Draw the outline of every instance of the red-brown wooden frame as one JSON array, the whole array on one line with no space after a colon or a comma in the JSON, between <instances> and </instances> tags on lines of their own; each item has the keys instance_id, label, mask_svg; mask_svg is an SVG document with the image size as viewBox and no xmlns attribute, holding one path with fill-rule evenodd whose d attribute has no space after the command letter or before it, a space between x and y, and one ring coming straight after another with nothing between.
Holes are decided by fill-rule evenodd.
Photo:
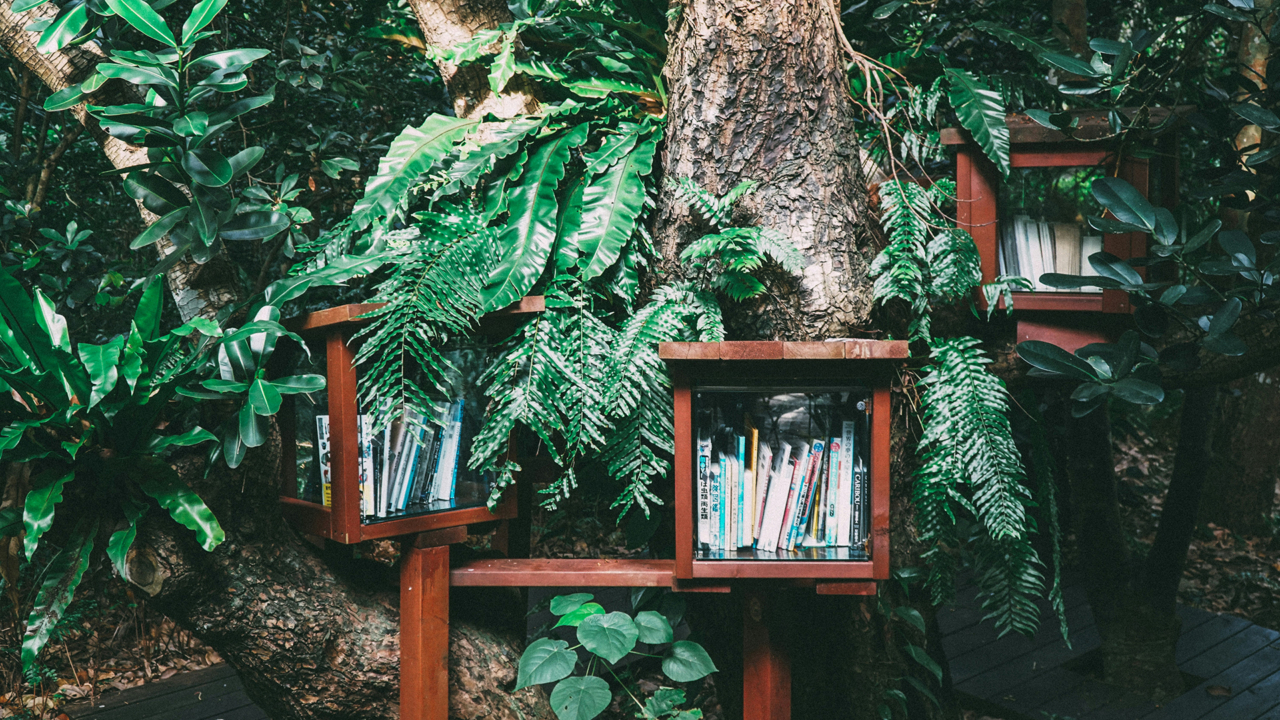
<instances>
[{"instance_id":1,"label":"red-brown wooden frame","mask_svg":"<svg viewBox=\"0 0 1280 720\"><path fill-rule=\"evenodd\" d=\"M512 489L492 512L484 506L437 512L365 524L361 521L357 438L358 431L357 373L350 339L363 322L358 317L382 306L375 304L357 304L330 308L286 321L287 328L304 336L323 338L326 356L326 378L329 401L332 480L331 485L332 507L296 498L296 430L291 405L280 413L284 452L280 502L284 516L301 532L345 544L414 534L447 528L517 517L517 491ZM520 316L543 311L546 305L542 296L530 296L509 307L486 316L481 323L481 332L495 332L519 320Z\"/></svg>"},{"instance_id":2,"label":"red-brown wooden frame","mask_svg":"<svg viewBox=\"0 0 1280 720\"><path fill-rule=\"evenodd\" d=\"M661 343L658 354L670 367L674 387L676 564L676 580L737 579L796 579L871 580L889 578L889 474L891 361L908 357L907 342L862 340L854 341L793 343L783 342ZM721 383L729 379L735 384L810 383L864 383L872 389L870 435L871 561L806 561L695 560L693 556L693 460L692 393L699 385ZM866 591L864 586L830 587L827 592L857 594Z\"/></svg>"}]
</instances>

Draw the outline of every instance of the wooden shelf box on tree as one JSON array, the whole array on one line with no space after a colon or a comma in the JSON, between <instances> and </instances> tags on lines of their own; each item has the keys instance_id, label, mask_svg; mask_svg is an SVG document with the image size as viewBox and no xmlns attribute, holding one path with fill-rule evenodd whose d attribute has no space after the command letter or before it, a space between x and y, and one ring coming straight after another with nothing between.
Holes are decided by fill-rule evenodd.
<instances>
[{"instance_id":1,"label":"wooden shelf box on tree","mask_svg":"<svg viewBox=\"0 0 1280 720\"><path fill-rule=\"evenodd\" d=\"M820 342L778 342L662 343L659 356L668 364L674 385L675 447L676 579L757 579L861 581L818 585L827 592L863 593L873 580L888 579L890 404L889 390L894 363L909 356L906 341L853 340ZM838 518L842 503L855 501L854 489L842 496L842 481L855 479L855 468L866 489L861 502L864 544L859 540L851 514L848 533L841 535ZM790 446L789 458L812 468L828 467L829 483L821 472L809 493L804 478L782 459L783 442ZM779 528L779 538L786 538L789 513L794 541L770 550L771 525ZM794 507L812 506L809 524L794 518ZM826 523L831 502L836 503L836 519ZM721 514L714 509L717 496L729 511ZM787 497L779 508L772 507L776 497ZM822 458L817 457L818 443L828 450ZM806 487L791 499L792 488ZM807 547L801 529L809 529ZM755 465L761 468L757 485Z\"/></svg>"},{"instance_id":2,"label":"wooden shelf box on tree","mask_svg":"<svg viewBox=\"0 0 1280 720\"><path fill-rule=\"evenodd\" d=\"M311 351L311 362L322 367L311 370L326 375L327 389L313 397L288 395L279 417L283 451L280 499L284 516L303 533L345 544L354 544L366 540L406 536L492 521L512 519L517 515L516 489L512 487L494 511L487 509L488 481L465 468L469 453L469 434L465 429L459 441L457 494L453 499L411 504L404 510L379 517L362 514L362 502L359 436L358 370L353 363L359 341L352 338L368 322L359 318L381 306L376 304L356 304L330 308L286 321L285 326L303 337ZM525 316L546 309L542 296L530 296L507 308L483 317L479 334L504 337ZM326 507L321 496L320 464L316 448L317 434L315 416L328 414L331 503ZM477 426L482 419L481 402L463 403L463 426ZM293 361L307 362L300 353Z\"/></svg>"},{"instance_id":3,"label":"wooden shelf box on tree","mask_svg":"<svg viewBox=\"0 0 1280 720\"><path fill-rule=\"evenodd\" d=\"M1006 179L966 131L952 128L942 130L941 143L956 148L957 225L970 233L981 255L982 283L991 283L1000 275L1019 274L1035 282L1028 267L1010 273L1000 249L1015 242L1016 220L1021 216L1056 234L1064 229L1068 237L1078 234L1083 239L1101 236L1101 249L1124 260L1146 255L1147 236L1142 233L1103 233L1088 227L1087 216L1101 216L1104 210L1091 196L1092 179L1112 175L1128 182L1154 204L1172 208L1177 199L1176 133L1166 131L1151 145L1136 149L1132 144L1122 147L1109 139L1112 133L1106 111L1088 111L1071 113L1080 122L1070 138L1021 114L1009 115L1011 173ZM1013 295L1019 342L1032 339L1050 341L1072 350L1087 343L1113 341L1124 325L1118 316L1132 311L1127 293L1120 290L1044 291L1014 291ZM1043 273L1091 274L1086 251L1057 254L1054 259L1072 266L1078 253L1080 269L1045 267ZM1160 125L1170 117L1169 109L1150 110L1151 124Z\"/></svg>"}]
</instances>

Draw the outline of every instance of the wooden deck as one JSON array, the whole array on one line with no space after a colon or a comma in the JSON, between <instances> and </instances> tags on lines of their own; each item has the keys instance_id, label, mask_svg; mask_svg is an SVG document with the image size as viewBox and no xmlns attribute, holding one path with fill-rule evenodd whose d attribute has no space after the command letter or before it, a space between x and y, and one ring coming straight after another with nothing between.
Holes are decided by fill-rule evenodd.
<instances>
[{"instance_id":1,"label":"wooden deck","mask_svg":"<svg viewBox=\"0 0 1280 720\"><path fill-rule=\"evenodd\" d=\"M1182 606L1177 609L1183 623L1176 656L1182 672L1202 681L1161 708L1140 697L1075 672L1073 663L1099 647L1099 635L1081 586L1070 586L1064 593L1073 648L1068 649L1060 636L1056 619L1045 606L1041 629L1033 639L1011 634L998 639L991 622L982 623L974 587L962 588L955 603L938 611L944 645L956 690L995 716L1011 720L1044 720L1048 718L1084 720L1280 720L1280 634L1234 616L1215 614Z\"/></svg>"},{"instance_id":2,"label":"wooden deck","mask_svg":"<svg viewBox=\"0 0 1280 720\"><path fill-rule=\"evenodd\" d=\"M267 714L251 702L245 693L243 685L232 668L225 663L207 669L177 675L167 680L159 681L108 695L95 703L83 701L65 706L62 710L75 720L269 720Z\"/></svg>"}]
</instances>

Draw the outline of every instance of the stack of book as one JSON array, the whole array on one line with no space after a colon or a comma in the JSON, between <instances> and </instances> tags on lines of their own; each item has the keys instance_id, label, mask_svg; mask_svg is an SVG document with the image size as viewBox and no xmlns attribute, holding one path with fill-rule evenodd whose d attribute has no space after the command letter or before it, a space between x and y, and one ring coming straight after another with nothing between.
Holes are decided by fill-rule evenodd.
<instances>
[{"instance_id":1,"label":"stack of book","mask_svg":"<svg viewBox=\"0 0 1280 720\"><path fill-rule=\"evenodd\" d=\"M1097 274L1088 260L1089 256L1103 250L1103 239L1101 235L1082 236L1081 225L1074 223L1035 221L1027 215L1015 215L1011 221L1001 223L1001 240L999 244L999 258L1002 274L1022 276L1032 281L1034 290L1038 292L1051 292L1059 290L1040 282L1041 275L1049 273L1092 276ZM1092 290L1085 288L1073 292Z\"/></svg>"},{"instance_id":2,"label":"stack of book","mask_svg":"<svg viewBox=\"0 0 1280 720\"><path fill-rule=\"evenodd\" d=\"M843 547L865 552L870 522L867 469L856 449L856 423L844 420L840 437L816 438L794 445L782 441L777 449L760 440L759 433L748 421L745 435L732 435L730 452L714 452L711 437L698 437L696 477L697 507L697 541L702 549L716 554L745 549L780 554L802 548Z\"/></svg>"},{"instance_id":3,"label":"stack of book","mask_svg":"<svg viewBox=\"0 0 1280 720\"><path fill-rule=\"evenodd\" d=\"M379 432L373 432L371 416L361 414L358 420L358 459L362 517L368 519L379 519L403 513L417 505L432 509L451 505L455 499L463 441L462 426L464 401L460 399L450 404L438 418L429 419L412 411ZM330 431L328 415L316 415L317 458L324 506L331 506L332 471L330 461Z\"/></svg>"}]
</instances>

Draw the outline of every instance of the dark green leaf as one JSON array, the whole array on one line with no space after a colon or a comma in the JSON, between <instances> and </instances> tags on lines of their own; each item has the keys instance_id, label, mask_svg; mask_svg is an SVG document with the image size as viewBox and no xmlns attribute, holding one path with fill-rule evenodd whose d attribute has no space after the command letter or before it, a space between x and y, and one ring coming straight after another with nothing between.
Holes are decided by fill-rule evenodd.
<instances>
[{"instance_id":1,"label":"dark green leaf","mask_svg":"<svg viewBox=\"0 0 1280 720\"><path fill-rule=\"evenodd\" d=\"M74 473L67 473L57 477L52 471L37 477L37 487L28 491L24 503L23 522L26 533L24 539L24 549L27 560L31 560L38 546L41 536L52 527L57 503L61 502L63 489L66 483L74 477Z\"/></svg>"},{"instance_id":2,"label":"dark green leaf","mask_svg":"<svg viewBox=\"0 0 1280 720\"><path fill-rule=\"evenodd\" d=\"M612 695L607 682L600 678L592 676L570 677L559 682L552 691L549 699L552 708L559 720L592 720L606 709L612 701Z\"/></svg>"},{"instance_id":3,"label":"dark green leaf","mask_svg":"<svg viewBox=\"0 0 1280 720\"><path fill-rule=\"evenodd\" d=\"M138 304L133 320L143 340L150 341L158 338L163 304L163 284L153 277L145 286Z\"/></svg>"},{"instance_id":4,"label":"dark green leaf","mask_svg":"<svg viewBox=\"0 0 1280 720\"><path fill-rule=\"evenodd\" d=\"M1123 284L1108 277L1068 275L1056 273L1045 273L1039 278L1040 282L1051 287L1067 289L1085 287L1118 288Z\"/></svg>"},{"instance_id":5,"label":"dark green leaf","mask_svg":"<svg viewBox=\"0 0 1280 720\"><path fill-rule=\"evenodd\" d=\"M241 408L238 414L238 424L239 436L244 445L250 448L258 447L266 442L266 435L261 417L254 412L250 404L246 402Z\"/></svg>"},{"instance_id":6,"label":"dark green leaf","mask_svg":"<svg viewBox=\"0 0 1280 720\"><path fill-rule=\"evenodd\" d=\"M1220 335L1213 335L1206 337L1203 341L1203 347L1211 352L1228 356L1239 356L1245 354L1248 350L1248 345L1239 337L1228 332Z\"/></svg>"},{"instance_id":7,"label":"dark green leaf","mask_svg":"<svg viewBox=\"0 0 1280 720\"><path fill-rule=\"evenodd\" d=\"M181 41L183 45L189 44L194 36L214 19L226 4L228 0L201 0L192 11L182 28Z\"/></svg>"},{"instance_id":8,"label":"dark green leaf","mask_svg":"<svg viewBox=\"0 0 1280 720\"><path fill-rule=\"evenodd\" d=\"M50 53L59 50L76 38L87 23L87 6L82 4L69 9L64 9L50 25L43 32L37 44L37 50L42 53Z\"/></svg>"},{"instance_id":9,"label":"dark green leaf","mask_svg":"<svg viewBox=\"0 0 1280 720\"><path fill-rule=\"evenodd\" d=\"M1270 110L1251 103L1242 103L1231 107L1236 113L1251 123L1267 129L1275 129L1280 126L1280 119Z\"/></svg>"},{"instance_id":10,"label":"dark green leaf","mask_svg":"<svg viewBox=\"0 0 1280 720\"><path fill-rule=\"evenodd\" d=\"M163 238L182 220L188 215L189 207L183 207L168 213L150 225L141 233L130 242L130 249L138 249L155 243Z\"/></svg>"},{"instance_id":11,"label":"dark green leaf","mask_svg":"<svg viewBox=\"0 0 1280 720\"><path fill-rule=\"evenodd\" d=\"M1275 146L1258 152L1252 153L1246 156L1245 165L1249 167L1256 167L1267 162L1280 153L1280 146Z\"/></svg>"},{"instance_id":12,"label":"dark green leaf","mask_svg":"<svg viewBox=\"0 0 1280 720\"><path fill-rule=\"evenodd\" d=\"M113 390L118 380L118 367L125 337L119 336L104 345L77 344L77 351L84 366L89 375L92 385L89 407L93 407Z\"/></svg>"},{"instance_id":13,"label":"dark green leaf","mask_svg":"<svg viewBox=\"0 0 1280 720\"><path fill-rule=\"evenodd\" d=\"M154 436L148 445L148 450L157 453L171 446L184 447L194 446L205 442L218 440L217 436L202 427L198 426L179 435L163 436Z\"/></svg>"},{"instance_id":14,"label":"dark green leaf","mask_svg":"<svg viewBox=\"0 0 1280 720\"><path fill-rule=\"evenodd\" d=\"M246 65L270 54L270 50L260 49L238 48L213 53L203 56L192 63L191 67L200 67L216 69L225 69L230 67ZM258 98L250 98L251 101Z\"/></svg>"},{"instance_id":15,"label":"dark green leaf","mask_svg":"<svg viewBox=\"0 0 1280 720\"><path fill-rule=\"evenodd\" d=\"M577 654L567 649L569 644L562 640L542 638L530 644L521 656L518 667L516 691L530 686L562 680L572 672L577 662Z\"/></svg>"},{"instance_id":16,"label":"dark green leaf","mask_svg":"<svg viewBox=\"0 0 1280 720\"><path fill-rule=\"evenodd\" d=\"M586 618L597 615L603 615L606 611L597 603L589 602L583 604L576 609L567 613L558 621L554 627L561 627L563 626L578 627Z\"/></svg>"},{"instance_id":17,"label":"dark green leaf","mask_svg":"<svg viewBox=\"0 0 1280 720\"><path fill-rule=\"evenodd\" d=\"M324 389L326 381L324 376L315 374L306 374L286 377L273 380L272 384L280 394L295 394L316 392Z\"/></svg>"},{"instance_id":18,"label":"dark green leaf","mask_svg":"<svg viewBox=\"0 0 1280 720\"><path fill-rule=\"evenodd\" d=\"M364 229L376 218L390 215L418 176L429 169L452 150L454 142L468 133L479 121L433 114L421 126L407 128L392 142L386 154L380 162L377 174L367 182L365 193L352 210L351 219L355 227Z\"/></svg>"},{"instance_id":19,"label":"dark green leaf","mask_svg":"<svg viewBox=\"0 0 1280 720\"><path fill-rule=\"evenodd\" d=\"M51 94L44 102L43 107L46 111L53 112L68 109L82 102L84 95L81 87L77 85L68 87Z\"/></svg>"},{"instance_id":20,"label":"dark green leaf","mask_svg":"<svg viewBox=\"0 0 1280 720\"><path fill-rule=\"evenodd\" d=\"M1256 264L1257 257L1255 248L1247 234L1239 230L1226 230L1218 234L1219 244L1226 253L1231 256L1240 255L1247 259L1250 267Z\"/></svg>"},{"instance_id":21,"label":"dark green leaf","mask_svg":"<svg viewBox=\"0 0 1280 720\"><path fill-rule=\"evenodd\" d=\"M160 42L176 47L178 43L162 18L144 0L106 0L107 5L118 15L140 32Z\"/></svg>"},{"instance_id":22,"label":"dark green leaf","mask_svg":"<svg viewBox=\"0 0 1280 720\"><path fill-rule=\"evenodd\" d=\"M263 210L244 213L236 216L222 226L220 235L226 240L233 241L256 240L272 237L290 226L291 221L288 215L280 212Z\"/></svg>"},{"instance_id":23,"label":"dark green leaf","mask_svg":"<svg viewBox=\"0 0 1280 720\"><path fill-rule=\"evenodd\" d=\"M1156 215L1154 233L1153 233L1158 242L1164 245L1171 245L1177 241L1178 237L1178 228L1175 220L1171 212L1165 208L1156 208Z\"/></svg>"},{"instance_id":24,"label":"dark green leaf","mask_svg":"<svg viewBox=\"0 0 1280 720\"><path fill-rule=\"evenodd\" d=\"M945 68L949 88L948 97L962 126L970 132L974 139L1005 176L1010 173L1009 146L1009 130L1005 120L1004 104L999 93L993 91L975 75L967 71L953 68Z\"/></svg>"},{"instance_id":25,"label":"dark green leaf","mask_svg":"<svg viewBox=\"0 0 1280 720\"><path fill-rule=\"evenodd\" d=\"M1124 378L1110 385L1112 394L1125 401L1137 404L1154 404L1164 401L1164 391L1159 385L1134 378Z\"/></svg>"},{"instance_id":26,"label":"dark green leaf","mask_svg":"<svg viewBox=\"0 0 1280 720\"><path fill-rule=\"evenodd\" d=\"M640 611L635 618L635 624L639 631L639 641L650 644L661 644L671 642L673 638L673 630L667 619L658 612L650 611Z\"/></svg>"},{"instance_id":27,"label":"dark green leaf","mask_svg":"<svg viewBox=\"0 0 1280 720\"><path fill-rule=\"evenodd\" d=\"M930 672L940 684L941 683L942 671L940 667L928 654L924 649L913 644L907 644L906 649L908 654L920 665Z\"/></svg>"},{"instance_id":28,"label":"dark green leaf","mask_svg":"<svg viewBox=\"0 0 1280 720\"><path fill-rule=\"evenodd\" d=\"M1232 8L1211 3L1204 5L1204 10L1229 20L1237 22L1249 22L1249 16Z\"/></svg>"},{"instance_id":29,"label":"dark green leaf","mask_svg":"<svg viewBox=\"0 0 1280 720\"><path fill-rule=\"evenodd\" d=\"M178 85L176 77L171 77L172 71L165 68L139 67L122 65L114 63L101 63L96 66L97 72L109 78L118 78L137 85L160 85L176 89Z\"/></svg>"},{"instance_id":30,"label":"dark green leaf","mask_svg":"<svg viewBox=\"0 0 1280 720\"><path fill-rule=\"evenodd\" d=\"M669 655L662 660L662 669L667 677L677 682L692 682L718 670L701 645L690 641L678 641L672 645Z\"/></svg>"},{"instance_id":31,"label":"dark green leaf","mask_svg":"<svg viewBox=\"0 0 1280 720\"><path fill-rule=\"evenodd\" d=\"M1241 312L1242 306L1241 300L1235 296L1224 301L1214 314L1210 322L1208 332L1210 337L1223 335L1234 326Z\"/></svg>"},{"instance_id":32,"label":"dark green leaf","mask_svg":"<svg viewBox=\"0 0 1280 720\"><path fill-rule=\"evenodd\" d=\"M875 19L884 19L889 17L900 7L905 4L905 0L891 0L891 2L886 3L878 7L873 11L872 16Z\"/></svg>"},{"instance_id":33,"label":"dark green leaf","mask_svg":"<svg viewBox=\"0 0 1280 720\"><path fill-rule=\"evenodd\" d=\"M211 187L220 187L232 181L234 170L226 158L208 147L184 153L182 164L196 183Z\"/></svg>"},{"instance_id":34,"label":"dark green leaf","mask_svg":"<svg viewBox=\"0 0 1280 720\"><path fill-rule=\"evenodd\" d=\"M555 240L558 213L557 188L564 176L571 149L586 141L588 125L583 123L570 130L545 139L531 158L519 184L509 191L509 218L497 241L503 252L501 263L491 272L483 292L485 308L489 310L499 309L519 300L531 289L545 267Z\"/></svg>"},{"instance_id":35,"label":"dark green leaf","mask_svg":"<svg viewBox=\"0 0 1280 720\"><path fill-rule=\"evenodd\" d=\"M552 599L550 605L550 612L557 616L562 616L576 610L584 604L592 600L595 597L589 593L574 593L569 595L557 596Z\"/></svg>"},{"instance_id":36,"label":"dark green leaf","mask_svg":"<svg viewBox=\"0 0 1280 720\"><path fill-rule=\"evenodd\" d=\"M899 606L894 608L894 613L906 621L915 628L922 634L927 633L925 622L921 614L915 609L909 606Z\"/></svg>"},{"instance_id":37,"label":"dark green leaf","mask_svg":"<svg viewBox=\"0 0 1280 720\"><path fill-rule=\"evenodd\" d=\"M126 525L124 529L115 532L110 536L106 552L121 578L127 578L127 556L136 537L138 520L146 513L148 506L131 498L127 497L122 501L122 509L125 515Z\"/></svg>"},{"instance_id":38,"label":"dark green leaf","mask_svg":"<svg viewBox=\"0 0 1280 720\"><path fill-rule=\"evenodd\" d=\"M126 177L124 188L127 194L134 199L141 200L146 208L157 215L164 216L180 208L186 207L189 203L185 195L167 180L153 173L133 172Z\"/></svg>"},{"instance_id":39,"label":"dark green leaf","mask_svg":"<svg viewBox=\"0 0 1280 720\"><path fill-rule=\"evenodd\" d=\"M1105 252L1100 252L1089 255L1088 262L1103 278L1109 278L1124 285L1130 285L1134 286L1143 284L1141 276L1124 260Z\"/></svg>"},{"instance_id":40,"label":"dark green leaf","mask_svg":"<svg viewBox=\"0 0 1280 720\"><path fill-rule=\"evenodd\" d=\"M274 415L279 410L282 399L280 394L272 384L260 378L254 382L249 391L249 400L254 413L264 416Z\"/></svg>"},{"instance_id":41,"label":"dark green leaf","mask_svg":"<svg viewBox=\"0 0 1280 720\"><path fill-rule=\"evenodd\" d=\"M646 194L643 177L650 173L657 141L656 137L641 143L620 162L592 180L583 193L581 223L570 241L580 252L581 280L587 281L600 276L615 263L634 232L637 218L644 205Z\"/></svg>"},{"instance_id":42,"label":"dark green leaf","mask_svg":"<svg viewBox=\"0 0 1280 720\"><path fill-rule=\"evenodd\" d=\"M197 540L206 551L211 551L224 541L225 535L217 520L201 498L189 489L172 469L159 460L147 463L150 477L140 484L143 492L157 500L176 522L195 532Z\"/></svg>"},{"instance_id":43,"label":"dark green leaf","mask_svg":"<svg viewBox=\"0 0 1280 720\"><path fill-rule=\"evenodd\" d=\"M1082 77L1093 78L1101 77L1105 75L1089 63L1066 54L1054 52L1045 52L1038 56L1042 61L1059 69Z\"/></svg>"},{"instance_id":44,"label":"dark green leaf","mask_svg":"<svg viewBox=\"0 0 1280 720\"><path fill-rule=\"evenodd\" d=\"M1089 226L1107 233L1115 233L1146 232L1146 228L1139 226L1121 222L1113 219L1090 216L1087 219Z\"/></svg>"},{"instance_id":45,"label":"dark green leaf","mask_svg":"<svg viewBox=\"0 0 1280 720\"><path fill-rule=\"evenodd\" d=\"M269 104L274 101L274 86L267 94L243 99L235 102L220 110L210 114L210 123L217 124L229 121L246 113Z\"/></svg>"},{"instance_id":46,"label":"dark green leaf","mask_svg":"<svg viewBox=\"0 0 1280 720\"><path fill-rule=\"evenodd\" d=\"M1050 373L1064 375L1088 381L1096 380L1095 371L1087 362L1055 345L1041 341L1030 340L1017 344L1018 355L1033 366Z\"/></svg>"},{"instance_id":47,"label":"dark green leaf","mask_svg":"<svg viewBox=\"0 0 1280 720\"><path fill-rule=\"evenodd\" d=\"M1149 232L1155 229L1155 209L1147 199L1130 184L1120 178L1105 176L1094 181L1092 187L1093 196L1121 222L1138 226Z\"/></svg>"},{"instance_id":48,"label":"dark green leaf","mask_svg":"<svg viewBox=\"0 0 1280 720\"><path fill-rule=\"evenodd\" d=\"M1188 254L1198 249L1207 243L1218 232L1222 225L1221 220L1214 219L1210 222L1187 241L1183 250L1183 254Z\"/></svg>"},{"instance_id":49,"label":"dark green leaf","mask_svg":"<svg viewBox=\"0 0 1280 720\"><path fill-rule=\"evenodd\" d=\"M88 565L98 525L95 519L91 522L83 522L76 528L68 542L45 570L45 578L26 624L26 631L22 644L21 657L24 670L29 672L33 671L40 653L69 605Z\"/></svg>"},{"instance_id":50,"label":"dark green leaf","mask_svg":"<svg viewBox=\"0 0 1280 720\"><path fill-rule=\"evenodd\" d=\"M265 152L264 148L260 146L246 148L227 160L232 168L233 179L242 175L252 169L262 158Z\"/></svg>"}]
</instances>

